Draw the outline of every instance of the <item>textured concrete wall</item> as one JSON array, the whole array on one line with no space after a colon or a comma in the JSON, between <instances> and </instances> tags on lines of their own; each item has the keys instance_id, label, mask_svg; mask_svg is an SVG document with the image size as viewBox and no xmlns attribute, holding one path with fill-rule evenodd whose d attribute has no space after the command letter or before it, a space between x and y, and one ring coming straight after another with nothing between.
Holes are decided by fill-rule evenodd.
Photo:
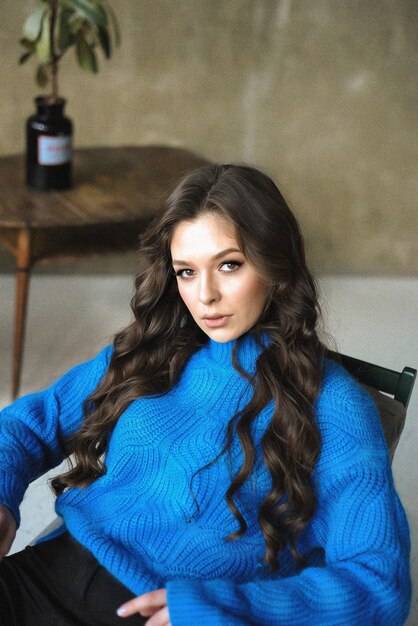
<instances>
[{"instance_id":1,"label":"textured concrete wall","mask_svg":"<svg viewBox=\"0 0 418 626\"><path fill-rule=\"evenodd\" d=\"M121 22L123 44L109 63L101 62L101 71L95 78L79 71L71 57L61 67L61 91L68 101L67 111L76 124L76 146L158 143L186 146L213 160L248 161L267 170L281 187L303 224L310 262L317 270L331 272L418 274L418 256L414 250L414 235L417 231L416 132L416 39L418 4L412 0L191 0L112 0ZM32 112L32 98L38 93L32 78L34 64L18 68L16 60L20 52L17 41L23 19L33 4L30 0L0 0L0 47L2 54L0 69L0 155L22 151L24 119Z\"/></svg>"}]
</instances>

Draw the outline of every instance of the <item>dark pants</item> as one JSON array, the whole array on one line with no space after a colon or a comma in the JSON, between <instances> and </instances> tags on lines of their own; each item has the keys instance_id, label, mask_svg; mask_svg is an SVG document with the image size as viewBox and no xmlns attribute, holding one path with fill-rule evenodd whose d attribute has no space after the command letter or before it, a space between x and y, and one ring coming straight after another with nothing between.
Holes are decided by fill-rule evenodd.
<instances>
[{"instance_id":1,"label":"dark pants","mask_svg":"<svg viewBox=\"0 0 418 626\"><path fill-rule=\"evenodd\" d=\"M58 537L4 558L0 563L0 626L126 626L143 626L147 620L138 614L129 618L121 618L116 615L116 608L135 596L96 561L93 555L77 542L66 532Z\"/></svg>"}]
</instances>

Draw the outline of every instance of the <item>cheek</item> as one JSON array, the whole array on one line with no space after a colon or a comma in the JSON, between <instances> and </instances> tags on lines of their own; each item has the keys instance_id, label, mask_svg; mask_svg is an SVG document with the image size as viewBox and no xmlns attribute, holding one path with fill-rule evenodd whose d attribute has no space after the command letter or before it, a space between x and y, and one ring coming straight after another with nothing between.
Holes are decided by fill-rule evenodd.
<instances>
[{"instance_id":1,"label":"cheek","mask_svg":"<svg viewBox=\"0 0 418 626\"><path fill-rule=\"evenodd\" d=\"M249 281L244 284L237 296L241 304L246 306L255 312L260 312L264 307L267 297L268 289L266 285L257 278L256 280Z\"/></svg>"},{"instance_id":2,"label":"cheek","mask_svg":"<svg viewBox=\"0 0 418 626\"><path fill-rule=\"evenodd\" d=\"M192 294L191 285L185 285L181 283L178 283L178 288L179 294L184 303L188 309L193 308L193 298Z\"/></svg>"}]
</instances>

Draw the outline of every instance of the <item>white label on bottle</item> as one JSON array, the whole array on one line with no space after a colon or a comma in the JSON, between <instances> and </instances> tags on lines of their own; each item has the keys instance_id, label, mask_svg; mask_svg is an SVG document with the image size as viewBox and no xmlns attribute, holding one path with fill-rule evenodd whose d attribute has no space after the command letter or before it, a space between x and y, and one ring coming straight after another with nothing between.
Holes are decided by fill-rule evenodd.
<instances>
[{"instance_id":1,"label":"white label on bottle","mask_svg":"<svg viewBox=\"0 0 418 626\"><path fill-rule=\"evenodd\" d=\"M60 165L69 162L71 159L71 136L56 136L38 135L38 163L41 165Z\"/></svg>"}]
</instances>

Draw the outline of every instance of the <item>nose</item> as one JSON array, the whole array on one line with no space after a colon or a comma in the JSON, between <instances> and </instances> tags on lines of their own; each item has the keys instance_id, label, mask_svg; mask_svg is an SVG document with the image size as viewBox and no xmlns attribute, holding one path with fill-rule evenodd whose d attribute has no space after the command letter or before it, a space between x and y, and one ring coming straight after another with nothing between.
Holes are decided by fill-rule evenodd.
<instances>
[{"instance_id":1,"label":"nose","mask_svg":"<svg viewBox=\"0 0 418 626\"><path fill-rule=\"evenodd\" d=\"M213 302L219 301L220 297L220 293L215 280L211 277L207 275L202 274L200 278L199 291L199 299L201 303L207 305Z\"/></svg>"}]
</instances>

